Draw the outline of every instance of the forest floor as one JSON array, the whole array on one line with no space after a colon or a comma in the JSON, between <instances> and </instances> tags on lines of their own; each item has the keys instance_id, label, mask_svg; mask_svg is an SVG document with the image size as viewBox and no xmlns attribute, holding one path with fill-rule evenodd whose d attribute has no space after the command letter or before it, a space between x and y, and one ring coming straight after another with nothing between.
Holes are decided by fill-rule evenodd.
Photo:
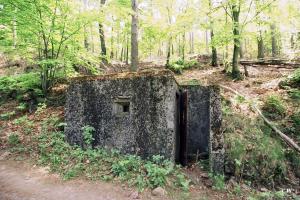
<instances>
[{"instance_id":1,"label":"forest floor","mask_svg":"<svg viewBox=\"0 0 300 200\"><path fill-rule=\"evenodd\" d=\"M79 178L69 181L63 181L57 174L49 173L48 168L36 166L28 157L20 155L11 155L6 148L5 141L9 133L18 131L21 127L12 123L19 116L15 116L12 120L0 121L0 200L24 200L43 199L48 200L55 199L90 199L111 200L116 199L120 200L131 199L137 199L136 190L121 184L89 181L84 178ZM262 102L266 96L274 93L285 96L286 92L280 89L278 85L281 80L286 76L292 73L294 69L277 66L257 66L248 68L250 76L241 81L235 82L222 72L222 67L216 68L193 69L184 71L182 75L176 75L176 80L180 83L185 83L194 80L198 80L202 85L219 84L230 87L244 95L248 98ZM189 195L176 191L169 191L168 196L160 197L154 197L148 189L140 195L138 195L138 199L238 199L246 199L251 194L250 189L246 186L242 187L242 192L239 196L223 191L217 191L213 189L207 173L190 168L185 171L195 184L191 187ZM34 121L36 125L33 130L37 134L40 130L40 125L42 120L52 116L63 116L63 107L59 107L55 108L47 107L41 115L37 116L29 113L28 118ZM18 103L11 102L0 106L0 114L13 111ZM237 111L242 113L251 112L248 107L241 104L236 107ZM223 90L222 95L230 97L232 94Z\"/></svg>"}]
</instances>

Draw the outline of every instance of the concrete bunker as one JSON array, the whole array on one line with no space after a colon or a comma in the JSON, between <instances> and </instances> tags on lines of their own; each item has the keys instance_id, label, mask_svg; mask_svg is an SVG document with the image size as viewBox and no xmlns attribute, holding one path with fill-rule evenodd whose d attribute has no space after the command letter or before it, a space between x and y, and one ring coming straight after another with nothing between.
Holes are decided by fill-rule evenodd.
<instances>
[{"instance_id":1,"label":"concrete bunker","mask_svg":"<svg viewBox=\"0 0 300 200\"><path fill-rule=\"evenodd\" d=\"M162 70L160 71L143 71L136 73L124 73L100 76L91 76L76 78L72 80L67 93L67 100L65 108L65 117L67 125L65 129L66 137L69 143L84 146L82 128L87 125L95 127L93 147L112 148L120 150L122 153L135 154L139 155L143 158L147 158L153 155L161 155L170 160L186 165L188 161L194 159L199 156L209 157L211 170L222 174L224 170L224 146L223 137L221 131L221 104L219 90L217 87L211 86L187 85L183 86L178 85L172 72L168 70Z\"/></svg>"}]
</instances>

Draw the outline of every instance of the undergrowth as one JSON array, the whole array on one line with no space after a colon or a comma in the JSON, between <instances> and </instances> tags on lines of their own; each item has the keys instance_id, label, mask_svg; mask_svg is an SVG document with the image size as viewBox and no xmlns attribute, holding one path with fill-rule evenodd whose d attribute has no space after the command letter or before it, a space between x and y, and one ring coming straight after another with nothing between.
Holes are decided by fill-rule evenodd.
<instances>
[{"instance_id":1,"label":"undergrowth","mask_svg":"<svg viewBox=\"0 0 300 200\"><path fill-rule=\"evenodd\" d=\"M196 60L192 60L188 61L180 59L179 60L172 62L168 65L166 67L172 71L177 74L182 74L183 70L192 69L190 68L195 67L198 63Z\"/></svg>"},{"instance_id":2,"label":"undergrowth","mask_svg":"<svg viewBox=\"0 0 300 200\"><path fill-rule=\"evenodd\" d=\"M300 88L300 69L298 69L294 71L293 74L288 77L283 81L280 84L281 87L285 87Z\"/></svg>"},{"instance_id":3,"label":"undergrowth","mask_svg":"<svg viewBox=\"0 0 300 200\"><path fill-rule=\"evenodd\" d=\"M189 181L181 171L179 166L174 165L173 162L166 160L161 156L157 155L152 157L148 160L144 160L135 155L122 155L119 151L111 149L96 148L92 148L93 136L94 127L88 126L83 127L85 145L84 148L77 146L72 146L65 142L65 136L63 132L58 131L58 128L53 128L53 124L57 124L56 119L49 119L43 122L41 133L36 136L29 135L32 137L31 141L26 145L28 150L30 149L32 155L37 155L38 163L43 166L49 166L51 171L58 173L66 180L81 176L85 177L92 180L101 180L105 181L114 180L128 183L129 186L135 186L141 191L147 188L154 188L159 186L164 187L169 187L180 188L185 191L189 191ZM28 119L24 118L15 121L15 123L27 123ZM17 145L18 145L17 140L14 136L11 143Z\"/></svg>"},{"instance_id":4,"label":"undergrowth","mask_svg":"<svg viewBox=\"0 0 300 200\"><path fill-rule=\"evenodd\" d=\"M276 95L272 95L268 97L267 98L262 108L264 115L271 119L276 120L277 120L281 119L285 117L287 108L286 107L284 104L283 100L278 96Z\"/></svg>"},{"instance_id":5,"label":"undergrowth","mask_svg":"<svg viewBox=\"0 0 300 200\"><path fill-rule=\"evenodd\" d=\"M6 101L7 100L11 98L13 99L22 100L24 94L25 95L28 91L32 92L35 97L40 97L44 94L42 94L41 86L40 77L39 73L37 73L31 72L33 73L29 73L13 76L8 76L0 77L0 102Z\"/></svg>"},{"instance_id":6,"label":"undergrowth","mask_svg":"<svg viewBox=\"0 0 300 200\"><path fill-rule=\"evenodd\" d=\"M225 104L223 107L224 125L225 129L224 131L226 136L225 139L228 170L240 181L244 180L251 181L252 184L257 185L263 184L264 185L272 188L277 184L284 184L288 169L286 155L286 151L282 144L275 138L271 137L272 130L263 124L265 123L258 119L253 119L232 112L231 107Z\"/></svg>"}]
</instances>

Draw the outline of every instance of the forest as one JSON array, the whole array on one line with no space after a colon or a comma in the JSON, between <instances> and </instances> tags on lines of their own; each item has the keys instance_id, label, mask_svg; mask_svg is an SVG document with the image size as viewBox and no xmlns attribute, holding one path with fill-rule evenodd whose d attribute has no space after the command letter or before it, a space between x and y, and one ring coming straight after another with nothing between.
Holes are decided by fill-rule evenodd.
<instances>
[{"instance_id":1,"label":"forest","mask_svg":"<svg viewBox=\"0 0 300 200\"><path fill-rule=\"evenodd\" d=\"M256 199L300 199L300 0L294 0L26 0L0 0L0 199L81 199L102 197L100 199ZM225 165L224 174L218 174L209 170L209 159L197 155L197 159L185 166L176 165L158 154L146 160L136 155L125 155L114 149L92 148L94 127L86 125L82 129L85 148L70 145L66 142L64 133L66 92L73 79L81 77L128 73L137 73L161 70L171 70L178 84L207 86L216 85L220 90L222 105L222 133L224 137L225 155ZM76 197L64 192L67 186ZM32 188L25 183L29 179L32 183ZM96 182L102 188L98 190L95 186ZM83 188L77 189L76 184L81 184ZM42 181L49 180L48 186Z\"/></svg>"}]
</instances>

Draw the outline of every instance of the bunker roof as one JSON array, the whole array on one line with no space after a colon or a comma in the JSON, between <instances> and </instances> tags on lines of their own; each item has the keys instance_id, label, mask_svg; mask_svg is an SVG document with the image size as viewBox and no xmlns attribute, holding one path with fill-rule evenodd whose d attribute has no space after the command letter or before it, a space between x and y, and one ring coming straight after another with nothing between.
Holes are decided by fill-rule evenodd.
<instances>
[{"instance_id":1,"label":"bunker roof","mask_svg":"<svg viewBox=\"0 0 300 200\"><path fill-rule=\"evenodd\" d=\"M174 77L174 73L172 71L165 69L161 69L163 70L144 70L136 72L129 72L115 73L103 75L97 75L76 77L71 79L72 82L76 82L76 83L80 82L100 80L107 80L126 79L130 79L144 77L167 77L175 80L176 81Z\"/></svg>"}]
</instances>

